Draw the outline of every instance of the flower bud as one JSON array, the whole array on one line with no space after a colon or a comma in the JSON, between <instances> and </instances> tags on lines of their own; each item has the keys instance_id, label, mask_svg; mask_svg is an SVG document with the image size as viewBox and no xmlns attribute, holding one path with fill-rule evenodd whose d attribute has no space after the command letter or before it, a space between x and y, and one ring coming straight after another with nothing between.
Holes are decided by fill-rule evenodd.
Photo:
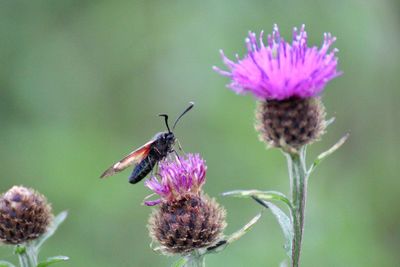
<instances>
[{"instance_id":1,"label":"flower bud","mask_svg":"<svg viewBox=\"0 0 400 267\"><path fill-rule=\"evenodd\" d=\"M53 217L51 211L51 207L44 196L32 189L21 186L15 186L0 196L0 241L6 244L20 244L37 238L44 233L45 233Z\"/></svg>"},{"instance_id":2,"label":"flower bud","mask_svg":"<svg viewBox=\"0 0 400 267\"><path fill-rule=\"evenodd\" d=\"M159 209L154 211L149 220L149 230L151 238L156 241L162 246L162 250L168 253L177 254L188 254L196 249L207 247L219 240L226 225L225 220L225 211L212 199L205 195L200 196L192 194L189 194L173 202L162 202Z\"/></svg>"},{"instance_id":3,"label":"flower bud","mask_svg":"<svg viewBox=\"0 0 400 267\"><path fill-rule=\"evenodd\" d=\"M278 147L290 152L297 151L301 146L312 143L319 139L324 132L326 126L325 119L325 110L323 105L318 97L304 99L298 98L292 98L280 101L276 100L269 100L258 103L258 107L256 111L256 122L255 127L259 134L260 139L273 147Z\"/></svg>"}]
</instances>

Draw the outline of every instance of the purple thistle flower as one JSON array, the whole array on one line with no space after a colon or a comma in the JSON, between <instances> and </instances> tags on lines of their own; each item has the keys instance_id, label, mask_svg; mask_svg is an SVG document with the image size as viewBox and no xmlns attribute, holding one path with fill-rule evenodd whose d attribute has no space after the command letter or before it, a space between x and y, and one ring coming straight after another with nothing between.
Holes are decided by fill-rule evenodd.
<instances>
[{"instance_id":1,"label":"purple thistle flower","mask_svg":"<svg viewBox=\"0 0 400 267\"><path fill-rule=\"evenodd\" d=\"M202 186L205 182L205 176L207 168L204 161L199 154L187 154L186 156L180 158L176 157L176 161L164 161L160 163L159 172L158 174L160 178L159 180L155 175L145 182L145 185L161 197L161 199L150 201L145 201L145 205L152 206L159 204L164 199L168 201L172 201L180 198L188 193L197 194L200 192Z\"/></svg>"},{"instance_id":2,"label":"purple thistle flower","mask_svg":"<svg viewBox=\"0 0 400 267\"><path fill-rule=\"evenodd\" d=\"M224 64L228 67L229 71L225 71L214 66L213 69L220 74L231 78L231 82L228 86L234 91L240 94L251 92L253 95L261 100L281 100L288 99L292 97L305 98L314 97L320 93L328 82L342 73L337 70L337 58L334 54L339 50L335 49L328 52L331 45L335 42L336 38L329 33L324 33L324 40L321 48L307 46L307 34L303 24L299 32L297 28L293 28L293 38L292 45L284 41L279 32L278 26L274 25L272 35L268 35L267 41L267 45L264 45L262 31L259 37L259 42L257 42L256 34L251 31L246 39L248 54L241 59L236 55L237 62L232 61L225 56L221 49L221 54Z\"/></svg>"},{"instance_id":3,"label":"purple thistle flower","mask_svg":"<svg viewBox=\"0 0 400 267\"><path fill-rule=\"evenodd\" d=\"M199 248L207 248L215 245L218 241L222 239L222 234L226 225L225 218L225 210L213 199L207 196L201 189L205 182L206 168L205 161L201 158L199 154L189 154L182 157L176 157L175 160L169 159L160 163L159 173L146 181L146 186L158 194L161 198L154 201L145 201L145 204L149 206L160 204L150 215L148 227L150 236L154 241L160 244L159 248L162 253L169 254L179 254L186 257L191 254L196 252Z\"/></svg>"}]
</instances>

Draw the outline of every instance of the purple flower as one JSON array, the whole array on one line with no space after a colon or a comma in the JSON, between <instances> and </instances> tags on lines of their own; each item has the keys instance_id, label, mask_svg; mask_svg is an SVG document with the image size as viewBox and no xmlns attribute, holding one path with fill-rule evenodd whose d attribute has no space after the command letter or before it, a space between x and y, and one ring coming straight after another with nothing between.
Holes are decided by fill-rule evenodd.
<instances>
[{"instance_id":1,"label":"purple flower","mask_svg":"<svg viewBox=\"0 0 400 267\"><path fill-rule=\"evenodd\" d=\"M168 201L178 200L180 196L186 195L187 193L198 194L200 191L202 186L205 182L205 176L207 168L204 161L199 154L188 154L184 157L176 157L176 161L164 161L160 163L158 176L161 178L159 180L155 175L145 182L145 185L161 197L162 198L154 201L145 201L145 205L151 206L159 204L164 199Z\"/></svg>"},{"instance_id":2,"label":"purple flower","mask_svg":"<svg viewBox=\"0 0 400 267\"><path fill-rule=\"evenodd\" d=\"M256 33L250 32L246 42L248 53L242 60L236 55L237 62L232 61L225 56L221 49L221 54L224 64L228 67L229 71L225 71L214 66L213 69L222 75L226 76L231 78L231 82L228 86L234 91L240 94L250 92L256 97L262 100L282 100L294 97L305 98L314 97L322 91L327 82L341 74L337 69L337 63L338 59L334 56L338 49L328 51L331 45L335 42L336 38L329 33L324 33L324 40L321 48L307 46L307 34L303 25L299 32L297 28L293 28L293 40L291 45L281 37L277 25L274 25L272 35L268 35L266 46L263 42L263 31L259 37L259 42L257 42Z\"/></svg>"}]
</instances>

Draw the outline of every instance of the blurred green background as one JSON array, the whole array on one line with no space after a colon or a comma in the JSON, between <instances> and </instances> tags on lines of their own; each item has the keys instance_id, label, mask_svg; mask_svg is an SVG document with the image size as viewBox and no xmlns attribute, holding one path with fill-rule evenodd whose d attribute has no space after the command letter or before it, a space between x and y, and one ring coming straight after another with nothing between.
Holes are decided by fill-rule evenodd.
<instances>
[{"instance_id":1,"label":"blurred green background","mask_svg":"<svg viewBox=\"0 0 400 267\"><path fill-rule=\"evenodd\" d=\"M400 44L400 2L396 0L274 1L4 1L0 1L0 190L5 191L15 184L21 184L35 188L47 196L56 212L68 209L70 217L43 249L41 257L61 254L70 256L71 260L62 266L169 266L176 258L157 255L150 249L146 223L151 209L140 204L150 192L141 184L134 186L127 183L128 171L106 180L97 179L104 169L132 149L144 143L157 132L165 129L163 120L155 115L164 111L174 118L192 100L196 102L196 108L183 119L175 133L186 151L201 153L207 161L209 169L205 190L225 206L228 212L228 234L237 229L262 209L249 200L224 198L219 195L223 191L238 189L273 189L288 193L289 186L284 156L277 150L266 150L253 128L255 101L251 96L239 97L224 87L228 80L212 72L211 65L223 66L217 51L223 47L228 57L245 52L244 39L248 30L270 32L274 23L278 23L283 35L289 40L292 28L305 22L310 44L321 45L323 31L330 31L339 38L335 45L339 50L340 68L345 74L327 85L323 99L330 117L335 115L336 121L321 141L309 149L309 160L331 145L346 132L351 132L351 137L344 147L321 165L310 181L302 266L400 266L400 210L398 206L400 193L399 154ZM277 266L285 256L280 228L270 213L265 212L262 220L249 234L220 254L207 256L207 266ZM0 250L0 259L15 261L11 248L2 246Z\"/></svg>"}]
</instances>

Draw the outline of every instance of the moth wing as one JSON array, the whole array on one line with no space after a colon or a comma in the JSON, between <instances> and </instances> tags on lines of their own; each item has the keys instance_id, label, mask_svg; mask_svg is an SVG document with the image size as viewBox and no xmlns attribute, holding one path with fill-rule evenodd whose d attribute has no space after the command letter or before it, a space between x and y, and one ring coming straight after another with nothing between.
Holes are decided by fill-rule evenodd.
<instances>
[{"instance_id":1,"label":"moth wing","mask_svg":"<svg viewBox=\"0 0 400 267\"><path fill-rule=\"evenodd\" d=\"M151 140L145 144L129 154L125 157L119 161L117 162L105 171L104 172L99 178L103 178L111 176L118 172L119 172L134 164L138 164L140 162L149 154L151 147L155 140Z\"/></svg>"}]
</instances>

